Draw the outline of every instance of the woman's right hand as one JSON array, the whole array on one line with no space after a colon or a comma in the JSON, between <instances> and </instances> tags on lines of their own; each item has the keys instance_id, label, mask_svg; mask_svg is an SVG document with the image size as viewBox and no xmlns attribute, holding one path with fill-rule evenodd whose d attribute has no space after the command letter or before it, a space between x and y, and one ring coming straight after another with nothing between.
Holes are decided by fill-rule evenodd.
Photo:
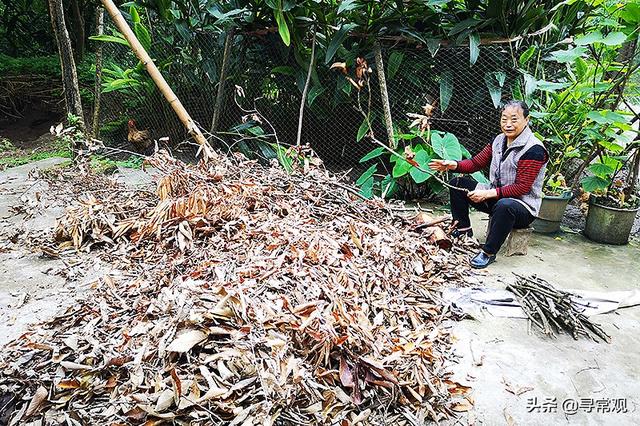
<instances>
[{"instance_id":1,"label":"woman's right hand","mask_svg":"<svg viewBox=\"0 0 640 426\"><path fill-rule=\"evenodd\" d=\"M437 160L432 160L429 164L429 168L433 170L439 171L443 171L454 170L457 168L457 162L452 160L441 160L435 159Z\"/></svg>"}]
</instances>

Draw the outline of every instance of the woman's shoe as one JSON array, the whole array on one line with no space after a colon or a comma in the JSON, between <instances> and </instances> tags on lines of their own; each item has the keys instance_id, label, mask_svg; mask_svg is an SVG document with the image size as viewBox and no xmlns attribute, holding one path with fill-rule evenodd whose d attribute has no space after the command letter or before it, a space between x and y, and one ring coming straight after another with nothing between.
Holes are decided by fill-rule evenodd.
<instances>
[{"instance_id":1,"label":"woman's shoe","mask_svg":"<svg viewBox=\"0 0 640 426\"><path fill-rule=\"evenodd\" d=\"M473 230L471 228L464 230L454 229L451 233L451 237L454 238L458 238L466 236L467 237L473 237Z\"/></svg>"},{"instance_id":2,"label":"woman's shoe","mask_svg":"<svg viewBox=\"0 0 640 426\"><path fill-rule=\"evenodd\" d=\"M494 262L496 258L496 255L490 255L484 252L485 251L480 251L476 256L471 259L470 263L473 268L477 269L481 269L486 268L490 264Z\"/></svg>"}]
</instances>

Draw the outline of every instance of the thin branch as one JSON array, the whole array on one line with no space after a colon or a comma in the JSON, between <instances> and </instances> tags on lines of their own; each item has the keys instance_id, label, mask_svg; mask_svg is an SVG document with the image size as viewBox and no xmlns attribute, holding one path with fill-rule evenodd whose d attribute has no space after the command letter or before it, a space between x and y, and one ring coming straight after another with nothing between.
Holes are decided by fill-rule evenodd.
<instances>
[{"instance_id":1,"label":"thin branch","mask_svg":"<svg viewBox=\"0 0 640 426\"><path fill-rule=\"evenodd\" d=\"M299 113L296 146L300 146L301 142L301 138L303 119L304 109L307 97L308 89L311 78L315 58L316 36L316 32L315 27L312 27L313 35L312 42L311 55L308 69L305 83L302 95Z\"/></svg>"}]
</instances>

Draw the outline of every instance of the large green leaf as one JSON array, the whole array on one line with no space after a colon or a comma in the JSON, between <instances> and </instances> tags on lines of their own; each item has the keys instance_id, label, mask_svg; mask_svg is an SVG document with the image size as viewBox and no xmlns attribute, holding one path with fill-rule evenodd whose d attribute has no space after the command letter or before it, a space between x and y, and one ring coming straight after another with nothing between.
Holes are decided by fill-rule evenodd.
<instances>
[{"instance_id":1,"label":"large green leaf","mask_svg":"<svg viewBox=\"0 0 640 426\"><path fill-rule=\"evenodd\" d=\"M378 147L367 154L358 162L363 163L374 158L376 158L386 152L386 149L382 147Z\"/></svg>"},{"instance_id":2,"label":"large green leaf","mask_svg":"<svg viewBox=\"0 0 640 426\"><path fill-rule=\"evenodd\" d=\"M151 37L149 32L145 26L139 22L135 22L133 28L134 33L141 44L146 51L149 52L151 48Z\"/></svg>"},{"instance_id":3,"label":"large green leaf","mask_svg":"<svg viewBox=\"0 0 640 426\"><path fill-rule=\"evenodd\" d=\"M310 89L308 94L307 97L307 102L308 106L311 106L317 97L324 93L326 89L325 87L315 85Z\"/></svg>"},{"instance_id":4,"label":"large green leaf","mask_svg":"<svg viewBox=\"0 0 640 426\"><path fill-rule=\"evenodd\" d=\"M387 69L387 77L389 80L393 79L398 71L403 60L404 56L401 52L397 51L393 51L389 57Z\"/></svg>"},{"instance_id":5,"label":"large green leaf","mask_svg":"<svg viewBox=\"0 0 640 426\"><path fill-rule=\"evenodd\" d=\"M110 35L103 35L105 34L101 35L93 36L89 37L90 40L106 42L111 42L121 44L126 46L129 47L129 44L127 40L123 37L119 35L118 36Z\"/></svg>"},{"instance_id":6,"label":"large green leaf","mask_svg":"<svg viewBox=\"0 0 640 426\"><path fill-rule=\"evenodd\" d=\"M557 90L561 90L571 85L571 83L548 82L548 81L541 80L537 80L536 85L537 89L539 89L543 91L553 92Z\"/></svg>"},{"instance_id":7,"label":"large green leaf","mask_svg":"<svg viewBox=\"0 0 640 426\"><path fill-rule=\"evenodd\" d=\"M480 52L479 45L480 47L480 38L477 32L474 32L469 35L470 61L470 64L473 65L476 63Z\"/></svg>"},{"instance_id":8,"label":"large green leaf","mask_svg":"<svg viewBox=\"0 0 640 426\"><path fill-rule=\"evenodd\" d=\"M392 175L394 178L398 178L403 176L407 174L413 166L409 163L403 158L397 158L396 156L397 159L394 167L392 171Z\"/></svg>"},{"instance_id":9,"label":"large green leaf","mask_svg":"<svg viewBox=\"0 0 640 426\"><path fill-rule=\"evenodd\" d=\"M626 41L627 37L624 33L620 32L612 32L607 35L602 41L603 44L610 46L620 45L624 43Z\"/></svg>"},{"instance_id":10,"label":"large green leaf","mask_svg":"<svg viewBox=\"0 0 640 426\"><path fill-rule=\"evenodd\" d=\"M586 62L583 58L579 57L575 59L575 70L579 81L580 80L584 80L584 79L588 72L588 67Z\"/></svg>"},{"instance_id":11,"label":"large green leaf","mask_svg":"<svg viewBox=\"0 0 640 426\"><path fill-rule=\"evenodd\" d=\"M286 75L293 76L297 73L296 72L294 68L290 66L276 66L270 71L273 73L281 74Z\"/></svg>"},{"instance_id":12,"label":"large green leaf","mask_svg":"<svg viewBox=\"0 0 640 426\"><path fill-rule=\"evenodd\" d=\"M633 3L629 1L625 6L623 10L620 15L624 21L630 24L636 24L636 28L640 23L640 4Z\"/></svg>"},{"instance_id":13,"label":"large green leaf","mask_svg":"<svg viewBox=\"0 0 640 426\"><path fill-rule=\"evenodd\" d=\"M357 0L343 0L345 1L341 1L337 11L338 16L339 15L343 12L344 12L356 9L362 7L362 5L358 4Z\"/></svg>"},{"instance_id":14,"label":"large green leaf","mask_svg":"<svg viewBox=\"0 0 640 426\"><path fill-rule=\"evenodd\" d=\"M472 176L477 182L486 184L490 183L489 181L480 170L471 174L471 178Z\"/></svg>"},{"instance_id":15,"label":"large green leaf","mask_svg":"<svg viewBox=\"0 0 640 426\"><path fill-rule=\"evenodd\" d=\"M599 29L595 31L588 34L582 35L575 38L574 42L577 46L581 46L588 45L598 42L602 42L604 38Z\"/></svg>"},{"instance_id":16,"label":"large green leaf","mask_svg":"<svg viewBox=\"0 0 640 426\"><path fill-rule=\"evenodd\" d=\"M396 192L397 188L397 183L395 179L391 175L387 174L383 179L380 184L381 195L385 198L389 198Z\"/></svg>"},{"instance_id":17,"label":"large green leaf","mask_svg":"<svg viewBox=\"0 0 640 426\"><path fill-rule=\"evenodd\" d=\"M290 38L290 34L288 26L282 9L275 9L274 12L275 17L278 27L278 31L280 35L282 40L286 46L289 46L291 41Z\"/></svg>"},{"instance_id":18,"label":"large green leaf","mask_svg":"<svg viewBox=\"0 0 640 426\"><path fill-rule=\"evenodd\" d=\"M609 186L609 181L598 176L589 176L582 179L581 183L583 188L585 192L592 192L601 191L605 189Z\"/></svg>"},{"instance_id":19,"label":"large green leaf","mask_svg":"<svg viewBox=\"0 0 640 426\"><path fill-rule=\"evenodd\" d=\"M451 133L445 133L443 137L439 133L432 134L432 147L434 151L441 159L450 160L455 160L457 161L462 159L462 151L461 146L456 136Z\"/></svg>"},{"instance_id":20,"label":"large green leaf","mask_svg":"<svg viewBox=\"0 0 640 426\"><path fill-rule=\"evenodd\" d=\"M325 59L325 63L328 64L333 58L336 52L346 38L349 31L350 31L357 26L354 24L343 24L339 30L335 33L330 42L327 48Z\"/></svg>"},{"instance_id":21,"label":"large green leaf","mask_svg":"<svg viewBox=\"0 0 640 426\"><path fill-rule=\"evenodd\" d=\"M377 164L374 164L368 168L365 172L363 172L356 182L356 185L360 186L367 180L373 176L377 170Z\"/></svg>"},{"instance_id":22,"label":"large green leaf","mask_svg":"<svg viewBox=\"0 0 640 426\"><path fill-rule=\"evenodd\" d=\"M460 22L453 26L448 35L450 36L455 35L464 31L472 29L482 22L482 21L473 18L469 18Z\"/></svg>"},{"instance_id":23,"label":"large green leaf","mask_svg":"<svg viewBox=\"0 0 640 426\"><path fill-rule=\"evenodd\" d=\"M623 166L623 162L621 161L627 161L627 158L624 156L619 156L613 157L609 156L605 156L603 159L603 163L610 167L611 168L615 171L618 171Z\"/></svg>"},{"instance_id":24,"label":"large green leaf","mask_svg":"<svg viewBox=\"0 0 640 426\"><path fill-rule=\"evenodd\" d=\"M537 88L537 80L531 74L525 73L524 76L524 86L525 92L524 94L525 98L529 98L535 91Z\"/></svg>"},{"instance_id":25,"label":"large green leaf","mask_svg":"<svg viewBox=\"0 0 640 426\"><path fill-rule=\"evenodd\" d=\"M356 141L359 142L366 134L369 130L369 121L365 118L359 127L357 134Z\"/></svg>"},{"instance_id":26,"label":"large green leaf","mask_svg":"<svg viewBox=\"0 0 640 426\"><path fill-rule=\"evenodd\" d=\"M465 159L469 159L473 157L466 147L461 144L460 147L461 145L462 158Z\"/></svg>"},{"instance_id":27,"label":"large green leaf","mask_svg":"<svg viewBox=\"0 0 640 426\"><path fill-rule=\"evenodd\" d=\"M364 197L370 200L373 196L374 179L373 177L369 177L366 181L364 181L360 187L360 194Z\"/></svg>"},{"instance_id":28,"label":"large green leaf","mask_svg":"<svg viewBox=\"0 0 640 426\"><path fill-rule=\"evenodd\" d=\"M588 118L600 124L624 124L628 121L627 117L619 113L614 112L609 110L603 110L599 111L592 111L587 114L587 118Z\"/></svg>"},{"instance_id":29,"label":"large green leaf","mask_svg":"<svg viewBox=\"0 0 640 426\"><path fill-rule=\"evenodd\" d=\"M579 57L583 56L586 52L586 48L580 46L572 49L555 51L550 54L552 60L561 63L569 63L575 61Z\"/></svg>"},{"instance_id":30,"label":"large green leaf","mask_svg":"<svg viewBox=\"0 0 640 426\"><path fill-rule=\"evenodd\" d=\"M613 174L616 170L609 165L598 162L599 163L590 164L589 169L593 174L602 178L606 178L609 175Z\"/></svg>"},{"instance_id":31,"label":"large green leaf","mask_svg":"<svg viewBox=\"0 0 640 426\"><path fill-rule=\"evenodd\" d=\"M135 6L131 5L129 10L132 21L135 25L135 23L140 23L141 21L139 14Z\"/></svg>"},{"instance_id":32,"label":"large green leaf","mask_svg":"<svg viewBox=\"0 0 640 426\"><path fill-rule=\"evenodd\" d=\"M444 113L448 107L453 93L453 76L450 70L446 70L441 73L440 79L440 110Z\"/></svg>"},{"instance_id":33,"label":"large green leaf","mask_svg":"<svg viewBox=\"0 0 640 426\"><path fill-rule=\"evenodd\" d=\"M426 171L423 171L413 166L410 171L410 175L415 182L419 184L429 179L433 174L429 169L428 165L431 160L431 158L427 152L423 150L416 152L414 159L419 165L423 169Z\"/></svg>"},{"instance_id":34,"label":"large green leaf","mask_svg":"<svg viewBox=\"0 0 640 426\"><path fill-rule=\"evenodd\" d=\"M277 158L280 164L285 170L289 175L293 170L293 161L291 157L287 154L286 149L276 144L271 144L273 148L277 150Z\"/></svg>"},{"instance_id":35,"label":"large green leaf","mask_svg":"<svg viewBox=\"0 0 640 426\"><path fill-rule=\"evenodd\" d=\"M427 38L427 47L432 57L435 57L440 47L441 41L438 39L429 38L428 40Z\"/></svg>"},{"instance_id":36,"label":"large green leaf","mask_svg":"<svg viewBox=\"0 0 640 426\"><path fill-rule=\"evenodd\" d=\"M121 79L115 79L107 83L103 83L102 93L107 93L124 89L131 88L139 87L141 86L140 82L134 79L128 78L123 78Z\"/></svg>"},{"instance_id":37,"label":"large green leaf","mask_svg":"<svg viewBox=\"0 0 640 426\"><path fill-rule=\"evenodd\" d=\"M491 97L494 107L498 108L501 102L502 90L496 81L493 73L486 73L484 76L485 83Z\"/></svg>"},{"instance_id":38,"label":"large green leaf","mask_svg":"<svg viewBox=\"0 0 640 426\"><path fill-rule=\"evenodd\" d=\"M524 66L531 58L534 54L536 50L536 46L531 46L521 54L519 58L519 62L521 66Z\"/></svg>"}]
</instances>

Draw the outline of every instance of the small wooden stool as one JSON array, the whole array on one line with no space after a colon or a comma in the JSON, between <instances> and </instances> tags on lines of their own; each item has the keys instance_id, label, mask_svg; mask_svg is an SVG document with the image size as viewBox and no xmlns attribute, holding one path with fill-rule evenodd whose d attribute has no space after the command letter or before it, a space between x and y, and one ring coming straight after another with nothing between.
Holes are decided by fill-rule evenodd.
<instances>
[{"instance_id":1,"label":"small wooden stool","mask_svg":"<svg viewBox=\"0 0 640 426\"><path fill-rule=\"evenodd\" d=\"M530 238L533 232L533 228L529 227L530 228L518 229L513 229L510 233L502 249L504 256L523 255L527 255L527 251Z\"/></svg>"},{"instance_id":2,"label":"small wooden stool","mask_svg":"<svg viewBox=\"0 0 640 426\"><path fill-rule=\"evenodd\" d=\"M499 251L505 256L522 255L527 255L527 251L530 238L533 232L532 226L527 228L519 229L512 229L505 242ZM486 235L488 235L490 229L491 217L487 225Z\"/></svg>"}]
</instances>

